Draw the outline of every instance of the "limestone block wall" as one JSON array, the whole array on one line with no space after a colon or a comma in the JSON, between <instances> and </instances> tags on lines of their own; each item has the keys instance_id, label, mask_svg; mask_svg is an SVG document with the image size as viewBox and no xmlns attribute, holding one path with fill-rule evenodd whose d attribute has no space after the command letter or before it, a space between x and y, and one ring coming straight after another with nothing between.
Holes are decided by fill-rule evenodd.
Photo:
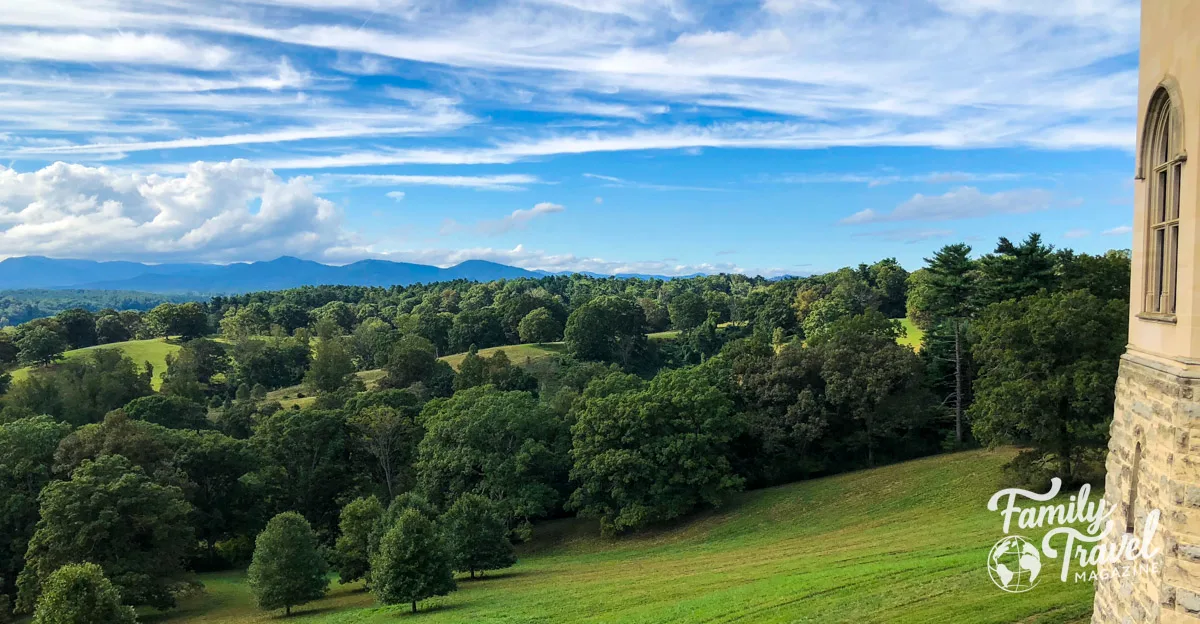
<instances>
[{"instance_id":1,"label":"limestone block wall","mask_svg":"<svg viewBox=\"0 0 1200 624\"><path fill-rule=\"evenodd\" d=\"M1120 541L1132 509L1134 535L1141 536L1148 512L1159 508L1162 522L1151 546L1160 550L1150 569L1128 576L1110 565L1098 568L1093 623L1127 623L1200 624L1200 399L1200 380L1191 367L1169 360L1131 351L1123 357L1116 389L1116 400L1107 460L1106 499L1114 511L1115 526L1106 538L1106 543Z\"/></svg>"}]
</instances>

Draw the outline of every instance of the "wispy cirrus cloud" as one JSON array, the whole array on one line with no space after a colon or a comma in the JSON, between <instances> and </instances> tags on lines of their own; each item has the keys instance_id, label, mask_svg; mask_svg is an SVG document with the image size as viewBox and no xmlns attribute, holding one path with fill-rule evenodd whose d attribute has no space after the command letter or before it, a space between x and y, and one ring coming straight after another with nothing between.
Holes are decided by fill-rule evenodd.
<instances>
[{"instance_id":1,"label":"wispy cirrus cloud","mask_svg":"<svg viewBox=\"0 0 1200 624\"><path fill-rule=\"evenodd\" d=\"M917 194L890 211L879 212L873 209L862 210L841 220L841 224L862 224L904 221L945 221L981 217L998 214L1018 214L1046 210L1052 206L1054 199L1052 192L1042 189L1019 189L986 194L973 187L961 187L940 195L932 196Z\"/></svg>"},{"instance_id":2,"label":"wispy cirrus cloud","mask_svg":"<svg viewBox=\"0 0 1200 624\"><path fill-rule=\"evenodd\" d=\"M323 180L354 185L375 186L438 186L507 191L521 190L530 185L543 183L537 176L524 174L476 175L472 176L460 175L412 175L390 174L330 174L323 176Z\"/></svg>"},{"instance_id":3,"label":"wispy cirrus cloud","mask_svg":"<svg viewBox=\"0 0 1200 624\"><path fill-rule=\"evenodd\" d=\"M853 236L863 238L870 238L879 240L909 244L915 244L930 240L948 238L955 235L954 230L942 229L909 229L895 229L855 233Z\"/></svg>"},{"instance_id":4,"label":"wispy cirrus cloud","mask_svg":"<svg viewBox=\"0 0 1200 624\"><path fill-rule=\"evenodd\" d=\"M1127 225L1123 225L1101 231L1101 234L1107 236L1121 236L1131 234L1133 230L1132 226Z\"/></svg>"},{"instance_id":5,"label":"wispy cirrus cloud","mask_svg":"<svg viewBox=\"0 0 1200 624\"><path fill-rule=\"evenodd\" d=\"M507 233L513 230L523 229L533 220L547 215L564 212L565 206L549 202L541 202L528 209L518 209L499 219L483 220L468 226L459 223L452 219L447 219L438 232L443 236L454 234L465 231L470 231L486 236L495 236Z\"/></svg>"},{"instance_id":6,"label":"wispy cirrus cloud","mask_svg":"<svg viewBox=\"0 0 1200 624\"><path fill-rule=\"evenodd\" d=\"M631 188L660 191L689 191L712 192L719 192L727 190L713 187L659 184L634 181L612 176L588 173L584 173L583 177L600 181L604 183L604 186L615 188Z\"/></svg>"},{"instance_id":7,"label":"wispy cirrus cloud","mask_svg":"<svg viewBox=\"0 0 1200 624\"><path fill-rule=\"evenodd\" d=\"M770 183L797 184L864 184L870 187L877 187L900 183L925 183L936 184L1009 181L1030 177L1030 174L1017 172L978 172L948 171L911 174L906 174L883 172L816 172L783 174L761 177L760 181Z\"/></svg>"}]
</instances>

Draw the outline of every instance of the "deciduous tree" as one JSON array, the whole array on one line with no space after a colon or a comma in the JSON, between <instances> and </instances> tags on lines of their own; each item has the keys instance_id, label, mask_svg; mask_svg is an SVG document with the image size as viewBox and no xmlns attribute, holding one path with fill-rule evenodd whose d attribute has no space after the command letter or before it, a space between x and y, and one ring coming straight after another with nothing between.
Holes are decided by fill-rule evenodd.
<instances>
[{"instance_id":1,"label":"deciduous tree","mask_svg":"<svg viewBox=\"0 0 1200 624\"><path fill-rule=\"evenodd\" d=\"M120 591L105 577L103 570L94 563L67 564L53 572L46 581L43 593L38 600L32 624L135 624L137 619L133 608L122 604Z\"/></svg>"},{"instance_id":2,"label":"deciduous tree","mask_svg":"<svg viewBox=\"0 0 1200 624\"><path fill-rule=\"evenodd\" d=\"M320 552L315 534L307 521L297 512L284 512L271 519L264 530L257 537L252 561L247 574L247 581L259 609L270 610L284 608L287 615L291 614L292 608L323 597L328 589L327 565Z\"/></svg>"},{"instance_id":3,"label":"deciduous tree","mask_svg":"<svg viewBox=\"0 0 1200 624\"><path fill-rule=\"evenodd\" d=\"M408 510L403 513L383 537L378 552L371 561L371 590L379 602L386 604L399 604L410 603L413 614L417 609L417 603L428 598L448 594L456 589L449 556L439 533L433 522L416 510Z\"/></svg>"},{"instance_id":4,"label":"deciduous tree","mask_svg":"<svg viewBox=\"0 0 1200 624\"><path fill-rule=\"evenodd\" d=\"M121 455L105 455L93 461L86 461L73 472L69 481L55 481L46 486L41 496L40 518L26 554L26 566L18 580L20 605L25 609L32 609L52 573L63 565L88 561L99 565L117 588L126 604L166 608L175 605L174 592L184 573L184 559L195 543L193 531L188 519L191 509L179 487L159 485Z\"/></svg>"}]
</instances>

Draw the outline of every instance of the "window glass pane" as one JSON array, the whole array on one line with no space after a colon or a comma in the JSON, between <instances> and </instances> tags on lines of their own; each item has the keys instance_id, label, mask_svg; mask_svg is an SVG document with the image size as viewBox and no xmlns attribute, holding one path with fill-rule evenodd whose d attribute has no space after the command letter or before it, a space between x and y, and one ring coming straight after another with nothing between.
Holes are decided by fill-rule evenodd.
<instances>
[{"instance_id":1,"label":"window glass pane","mask_svg":"<svg viewBox=\"0 0 1200 624\"><path fill-rule=\"evenodd\" d=\"M1154 230L1152 270L1153 286L1152 292L1154 296L1152 302L1153 311L1161 311L1161 294L1163 293L1164 275L1164 244L1165 230L1162 228Z\"/></svg>"},{"instance_id":2,"label":"window glass pane","mask_svg":"<svg viewBox=\"0 0 1200 624\"><path fill-rule=\"evenodd\" d=\"M1165 111L1162 117L1162 125L1159 130L1160 134L1160 139L1161 151L1159 163L1165 163L1171 158L1170 147L1170 130L1171 118L1169 104L1164 103L1164 107Z\"/></svg>"},{"instance_id":3,"label":"window glass pane","mask_svg":"<svg viewBox=\"0 0 1200 624\"><path fill-rule=\"evenodd\" d=\"M1166 220L1168 195L1167 191L1168 187L1167 183L1168 171L1164 169L1157 174L1156 179L1157 179L1154 191L1155 204L1153 218L1153 223L1160 223Z\"/></svg>"},{"instance_id":4,"label":"window glass pane","mask_svg":"<svg viewBox=\"0 0 1200 624\"><path fill-rule=\"evenodd\" d=\"M1177 164L1172 167L1172 184L1169 205L1168 220L1173 220L1179 217L1182 168L1182 164Z\"/></svg>"},{"instance_id":5,"label":"window glass pane","mask_svg":"<svg viewBox=\"0 0 1200 624\"><path fill-rule=\"evenodd\" d=\"M1178 225L1170 226L1169 245L1168 250L1169 258L1167 266L1168 274L1167 283L1169 290L1168 312L1175 313L1177 274L1177 268L1179 229Z\"/></svg>"}]
</instances>

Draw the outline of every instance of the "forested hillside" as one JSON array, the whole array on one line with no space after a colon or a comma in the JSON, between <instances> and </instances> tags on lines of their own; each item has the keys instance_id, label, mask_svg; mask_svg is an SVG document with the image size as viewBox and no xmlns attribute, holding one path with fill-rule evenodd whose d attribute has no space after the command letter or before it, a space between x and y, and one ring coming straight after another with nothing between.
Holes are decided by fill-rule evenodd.
<instances>
[{"instance_id":1,"label":"forested hillside","mask_svg":"<svg viewBox=\"0 0 1200 624\"><path fill-rule=\"evenodd\" d=\"M405 287L311 287L158 305L147 312L71 309L0 333L0 365L23 374L0 379L0 591L18 613L30 613L74 587L136 606L170 610L194 585L196 572L246 568L246 590L263 610L287 611L326 595L329 570L345 582L365 579L376 601L419 608L425 599L447 594L479 573L513 566L517 550L549 520L573 516L591 519L604 537L664 529L725 503L740 492L980 445L1021 444L1028 449L1006 464L1008 481L1037 484L1054 474L1074 483L1097 478L1125 332L1130 259L1122 251L1093 256L1051 249L1033 235L1018 244L1002 238L991 253L975 254L965 245L947 245L912 274L890 259L805 278L772 281L735 275L656 280L556 276L479 283L460 281ZM112 345L159 338L179 348L151 369ZM905 322L924 332L919 350L900 341ZM275 398L286 387L310 400L285 407ZM507 345L549 345L534 359ZM65 358L64 351L100 346Z\"/></svg>"}]
</instances>

